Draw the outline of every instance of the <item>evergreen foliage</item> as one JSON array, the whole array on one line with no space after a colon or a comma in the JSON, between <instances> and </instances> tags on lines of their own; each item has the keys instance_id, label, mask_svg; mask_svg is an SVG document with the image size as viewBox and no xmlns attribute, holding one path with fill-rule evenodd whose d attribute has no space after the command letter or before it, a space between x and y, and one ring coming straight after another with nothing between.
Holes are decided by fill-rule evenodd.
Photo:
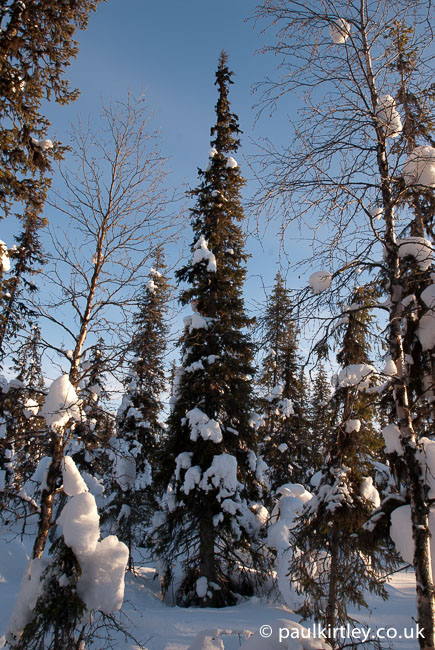
<instances>
[{"instance_id":1,"label":"evergreen foliage","mask_svg":"<svg viewBox=\"0 0 435 650\"><path fill-rule=\"evenodd\" d=\"M76 590L78 580L81 574L81 568L73 552L60 537L53 545L51 560L41 577L43 583L42 592L36 602L33 612L33 618L25 627L20 637L15 640L9 639L9 647L13 650L80 650L84 647L83 638L87 626L81 623L87 608Z\"/></svg>"},{"instance_id":2,"label":"evergreen foliage","mask_svg":"<svg viewBox=\"0 0 435 650\"><path fill-rule=\"evenodd\" d=\"M293 535L298 552L294 554L290 573L305 599L301 612L305 618L311 617L332 629L351 620L348 610L350 605L367 608L365 593L370 591L385 597L384 580L396 560L384 540L375 539L364 525L374 509L380 505L380 498L372 477L378 477L383 441L375 426L376 410L371 396L360 392L358 384L343 383L338 384L330 400L331 407L325 444L326 460L319 475L313 498L306 506ZM349 304L341 340L341 349L336 357L343 370L354 364L368 364L370 347L369 328L372 316L368 308L373 302L373 287L356 289ZM317 389L323 391L325 386L323 369L317 376ZM330 637L329 641L334 647L335 640Z\"/></svg>"},{"instance_id":3,"label":"evergreen foliage","mask_svg":"<svg viewBox=\"0 0 435 650\"><path fill-rule=\"evenodd\" d=\"M324 461L326 450L330 442L331 434L334 424L334 408L331 402L332 393L330 380L328 376L323 362L319 361L312 380L309 403L309 418L310 438L307 451L308 457L311 458L311 466L313 473L319 470Z\"/></svg>"},{"instance_id":4,"label":"evergreen foliage","mask_svg":"<svg viewBox=\"0 0 435 650\"><path fill-rule=\"evenodd\" d=\"M133 567L132 548L144 545L146 527L156 506L155 492L158 486L153 479L158 467L167 462L163 449L164 429L161 422L163 408L162 397L166 387L165 360L168 333L167 308L170 292L168 281L165 274L166 269L163 252L159 249L156 253L154 266L140 296L137 313L134 318L134 332L131 344L131 351L134 356L125 385L126 390L117 417L116 439L112 441L112 456L115 466L115 475L111 477L110 488L111 498L104 517L115 523L116 534L129 548L129 569Z\"/></svg>"},{"instance_id":5,"label":"evergreen foliage","mask_svg":"<svg viewBox=\"0 0 435 650\"><path fill-rule=\"evenodd\" d=\"M0 7L0 56L2 68L0 97L0 219L12 214L18 218L21 230L16 239L16 245L8 250L14 262L11 273L7 279L0 267L0 363L5 355L5 344L9 338L15 336L25 321L32 321L35 315L24 295L23 290L36 291L32 277L44 261L38 234L46 223L42 210L50 184L51 160L61 158L65 148L47 138L49 122L40 111L43 101L53 99L62 105L77 99L78 91L70 89L64 77L65 70L78 51L77 42L72 39L76 29L85 29L91 12L95 10L99 0L27 0L5 0Z\"/></svg>"},{"instance_id":6,"label":"evergreen foliage","mask_svg":"<svg viewBox=\"0 0 435 650\"><path fill-rule=\"evenodd\" d=\"M106 373L108 364L105 351L104 341L100 338L87 354L89 359L82 361L80 368L80 378L78 396L81 401L81 406L84 416L81 422L76 425L74 432L74 438L69 445L72 447L74 460L81 472L85 472L102 480L105 476L107 468L107 449L114 430L114 418L107 410L107 404L110 396L106 388Z\"/></svg>"},{"instance_id":7,"label":"evergreen foliage","mask_svg":"<svg viewBox=\"0 0 435 650\"><path fill-rule=\"evenodd\" d=\"M216 106L216 124L211 130L212 136L209 165L205 171L199 170L200 184L191 194L196 200L192 213L193 243L191 248L193 259L177 273L178 279L188 284L181 294L181 303L192 307L193 313L185 318L185 328L180 343L184 362L179 372L165 451L166 463L158 480L169 487L162 499L162 511L156 515L153 544L164 572L164 587L179 605L220 606L234 604L237 594L252 593L252 586L261 571L255 538L260 522L254 513L261 490L256 473L256 430L250 423L252 408L253 347L247 331L251 323L245 312L242 294L247 256L244 250L244 238L240 224L244 218L240 194L244 182L237 162L232 155L238 148L240 131L237 116L230 111L228 95L232 74L227 67L227 55L222 51L216 75L219 96Z\"/></svg>"},{"instance_id":8,"label":"evergreen foliage","mask_svg":"<svg viewBox=\"0 0 435 650\"><path fill-rule=\"evenodd\" d=\"M27 338L18 350L15 357L13 368L17 374L15 379L6 384L2 388L2 399L0 404L2 425L4 434L0 442L0 464L5 473L5 488L9 498L15 498L22 487L33 473L41 457L45 455L47 442L42 433L44 429L43 423L38 416L38 411L44 399L44 381L41 367L40 330L38 325L34 325Z\"/></svg>"},{"instance_id":9,"label":"evergreen foliage","mask_svg":"<svg viewBox=\"0 0 435 650\"><path fill-rule=\"evenodd\" d=\"M267 302L265 313L261 321L264 331L262 347L267 351L262 363L262 372L258 383L264 395L261 400L261 409L266 422L259 430L260 448L264 459L269 468L267 475L272 492L285 483L305 483L312 467L312 456L309 437L308 420L306 413L306 392L297 339L298 331L292 314L293 310L289 293L285 286L282 276L279 272L276 276L273 290Z\"/></svg>"}]
</instances>

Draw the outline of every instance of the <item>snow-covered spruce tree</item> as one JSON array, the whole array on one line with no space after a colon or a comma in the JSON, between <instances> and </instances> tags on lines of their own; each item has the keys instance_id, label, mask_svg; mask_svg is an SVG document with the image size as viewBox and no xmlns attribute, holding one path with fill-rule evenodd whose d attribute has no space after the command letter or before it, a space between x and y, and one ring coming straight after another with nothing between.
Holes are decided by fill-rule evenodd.
<instances>
[{"instance_id":1,"label":"snow-covered spruce tree","mask_svg":"<svg viewBox=\"0 0 435 650\"><path fill-rule=\"evenodd\" d=\"M261 454L268 467L267 476L272 492L285 483L306 483L308 471L312 466L312 456L306 411L306 397L300 358L298 353L297 328L293 316L293 309L289 293L285 286L281 273L278 273L261 322L263 332L261 344L266 353L262 363L262 370L258 382L261 393L261 409L265 421L258 431Z\"/></svg>"},{"instance_id":2,"label":"snow-covered spruce tree","mask_svg":"<svg viewBox=\"0 0 435 650\"><path fill-rule=\"evenodd\" d=\"M165 273L166 268L162 250L156 252L154 267L150 271L149 280L145 285L139 300L137 313L134 318L134 331L130 350L133 356L125 385L125 393L117 416L116 437L111 442L111 455L115 469L111 479L109 503L104 517L113 521L114 531L129 548L129 569L133 567L132 545L144 546L145 530L157 505L155 495L158 486L152 481L158 467L167 463L163 444L164 430L161 423L163 411L162 394L166 388L165 367L165 357L168 335L167 312L170 289Z\"/></svg>"},{"instance_id":3,"label":"snow-covered spruce tree","mask_svg":"<svg viewBox=\"0 0 435 650\"><path fill-rule=\"evenodd\" d=\"M325 457L325 451L328 446L331 437L335 415L333 406L330 401L332 394L330 380L326 371L323 361L319 361L313 376L310 393L308 414L309 426L309 438L307 442L307 449L306 454L311 460L311 476L320 469Z\"/></svg>"},{"instance_id":4,"label":"snow-covered spruce tree","mask_svg":"<svg viewBox=\"0 0 435 650\"><path fill-rule=\"evenodd\" d=\"M379 273L386 297L383 307L388 315L387 351L398 372L390 378L395 412L388 433L396 436L396 446L404 461L410 506L416 580L418 623L424 630L424 638L419 639L420 648L435 648L435 593L430 546L430 471L421 460L424 456L425 438L420 438L422 405L432 400L432 369L434 344L433 280L428 286L425 271L432 272L433 204L435 146L430 138L431 121L425 118L433 115L433 77L428 53L433 37L429 20L431 5L425 0L380 3L375 0L359 0L354 3L325 1L304 6L295 1L276 2L272 0L258 8L257 17L269 19L281 37L269 48L283 55L281 69L286 77L265 87L265 101L273 101L295 89L304 102L302 121L293 117L295 141L283 151L270 148L262 160L271 172L263 181L264 196L270 206L274 202L288 223L293 217L304 219L309 205L311 228L316 232L315 263L328 264L328 282L322 294L316 289L318 304L342 299L341 289L354 284L357 272ZM413 356L420 346L426 359L422 367L425 383L413 380ZM425 124L422 130L416 129L411 139L404 133L402 118L422 122L417 106L423 109ZM401 41L402 50L397 48L397 33L407 35ZM414 269L411 295L409 266L410 262ZM406 200L413 193L422 199L416 202ZM397 28L398 7L403 25ZM411 93L418 99L418 103L409 103Z\"/></svg>"},{"instance_id":5,"label":"snow-covered spruce tree","mask_svg":"<svg viewBox=\"0 0 435 650\"><path fill-rule=\"evenodd\" d=\"M240 225L244 217L239 194L244 183L237 161L232 155L239 147L239 127L237 117L230 110L228 94L232 74L227 67L227 54L221 52L216 77L219 96L216 106L216 124L211 130L212 136L209 165L205 171L199 171L201 182L194 192L192 261L178 272L178 279L190 285L182 291L181 302L192 306L193 313L185 318L185 327L181 342L183 364L177 380L176 400L169 420L168 441L165 449L166 463L158 480L169 486L162 502L162 511L156 515L152 544L164 572L164 588L179 605L223 606L235 603L238 593L252 593L253 582L261 578L262 568L255 540L259 519L252 511L258 510L259 484L256 474L256 431L249 423L253 400L251 392L253 348L247 333L250 321L245 312L242 294L245 272L244 239Z\"/></svg>"},{"instance_id":6,"label":"snow-covered spruce tree","mask_svg":"<svg viewBox=\"0 0 435 650\"><path fill-rule=\"evenodd\" d=\"M44 399L44 381L41 365L41 339L39 326L35 324L32 328L27 338L17 351L15 356L13 369L17 373L16 379L9 382L8 391L4 394L2 407L6 409L5 416L6 436L2 443L13 445L14 451L14 460L15 470L14 485L17 491L33 472L42 456L45 455L44 442L40 439L41 427L41 422L37 415L39 409Z\"/></svg>"},{"instance_id":7,"label":"snow-covered spruce tree","mask_svg":"<svg viewBox=\"0 0 435 650\"><path fill-rule=\"evenodd\" d=\"M44 398L40 353L40 334L39 327L35 325L15 356L13 369L17 374L16 378L9 381L4 380L1 384L1 426L3 433L0 443L0 461L1 489L0 508L2 521L15 521L20 518L25 523L27 515L35 510L35 506L22 490L24 484L33 474L40 460L47 453L46 440L43 435L45 423L37 415Z\"/></svg>"},{"instance_id":8,"label":"snow-covered spruce tree","mask_svg":"<svg viewBox=\"0 0 435 650\"><path fill-rule=\"evenodd\" d=\"M24 294L26 290L35 291L35 286L32 277L43 261L39 233L46 221L41 213L50 183L50 160L61 158L64 148L46 138L50 123L40 111L43 100L52 98L59 103L65 104L77 99L78 91L70 89L64 77L65 70L78 51L77 42L72 39L76 29L85 29L91 12L95 10L99 0L5 0L0 7L0 57L2 70L0 92L0 219L13 213L17 215L21 225L21 231L16 237L16 245L9 249L13 264L9 277L3 275L4 265L0 265L0 362L6 352L5 343L18 332L24 320L33 320L33 315Z\"/></svg>"},{"instance_id":9,"label":"snow-covered spruce tree","mask_svg":"<svg viewBox=\"0 0 435 650\"><path fill-rule=\"evenodd\" d=\"M103 339L101 337L95 346L85 352L88 359L82 361L80 368L80 380L77 392L85 418L75 427L74 436L75 449L71 454L81 473L94 476L100 480L104 477L107 464L107 449L114 430L114 418L107 410L107 403L110 397L106 387L106 370L110 362L106 357L106 352Z\"/></svg>"},{"instance_id":10,"label":"snow-covered spruce tree","mask_svg":"<svg viewBox=\"0 0 435 650\"><path fill-rule=\"evenodd\" d=\"M382 437L374 427L375 410L372 396L359 391L364 368L370 368L368 330L372 316L366 306L371 303L372 291L358 288L353 295L342 331L341 349L337 355L337 360L342 368L338 375L336 390L330 401L335 413L325 445L326 461L317 479L313 497L306 505L296 527L291 531L295 548L289 574L304 597L304 604L299 612L306 618L313 618L331 630L351 620L348 610L350 606L367 607L366 595L369 591L387 597L383 585L386 576L394 565L394 555L390 553L387 546L366 532L364 525L374 508L380 505L379 493L373 482L380 450L383 445ZM335 648L337 643L332 634L328 641Z\"/></svg>"}]
</instances>

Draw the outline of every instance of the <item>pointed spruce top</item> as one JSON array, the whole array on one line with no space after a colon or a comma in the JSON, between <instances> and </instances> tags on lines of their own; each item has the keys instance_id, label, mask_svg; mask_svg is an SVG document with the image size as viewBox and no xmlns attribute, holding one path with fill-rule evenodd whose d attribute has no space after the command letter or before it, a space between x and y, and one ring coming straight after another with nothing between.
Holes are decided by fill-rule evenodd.
<instances>
[{"instance_id":1,"label":"pointed spruce top","mask_svg":"<svg viewBox=\"0 0 435 650\"><path fill-rule=\"evenodd\" d=\"M219 57L215 84L218 88L219 92L218 100L215 108L217 117L216 125L211 128L211 136L215 138L210 142L211 146L216 148L218 152L227 153L231 151L236 151L240 145L240 141L236 136L243 132L239 129L238 116L230 112L230 103L228 99L229 85L233 83L231 79L234 73L230 71L227 65L228 55L223 49Z\"/></svg>"}]
</instances>

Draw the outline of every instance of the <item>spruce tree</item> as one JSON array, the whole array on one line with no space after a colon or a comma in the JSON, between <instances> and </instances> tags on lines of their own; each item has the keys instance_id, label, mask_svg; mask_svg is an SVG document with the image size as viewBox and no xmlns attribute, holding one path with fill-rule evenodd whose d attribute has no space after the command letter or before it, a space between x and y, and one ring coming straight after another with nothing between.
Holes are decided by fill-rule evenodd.
<instances>
[{"instance_id":1,"label":"spruce tree","mask_svg":"<svg viewBox=\"0 0 435 650\"><path fill-rule=\"evenodd\" d=\"M266 393L261 399L265 422L259 430L260 448L264 459L269 468L267 474L272 491L287 482L305 483L311 463L307 454L309 443L308 419L306 413L306 396L300 357L298 353L297 328L292 314L293 310L289 293L285 286L282 276L279 272L275 279L274 288L268 301L262 323L264 330L262 345L267 351L262 363L262 371L259 381L260 390Z\"/></svg>"},{"instance_id":2,"label":"spruce tree","mask_svg":"<svg viewBox=\"0 0 435 650\"><path fill-rule=\"evenodd\" d=\"M386 597L383 585L385 577L395 561L383 540L375 539L364 526L374 508L380 505L379 493L374 484L375 468L383 444L381 435L375 426L376 411L372 395L361 392L361 377L367 376L363 368L370 368L369 350L370 342L368 331L372 316L367 308L373 301L373 288L360 288L355 290L346 317L341 341L342 346L336 358L341 367L336 389L330 401L333 411L333 418L328 424L330 436L325 442L326 459L314 492L313 499L308 502L293 534L295 547L299 550L293 556L290 575L306 598L301 611L305 618L312 617L329 628L329 643L336 647L332 632L334 628L351 620L348 610L350 604L367 607L366 592L370 591ZM318 384L323 385L322 373L318 374Z\"/></svg>"},{"instance_id":3,"label":"spruce tree","mask_svg":"<svg viewBox=\"0 0 435 650\"><path fill-rule=\"evenodd\" d=\"M42 101L53 99L62 105L77 99L78 91L70 89L64 71L78 52L77 42L72 39L76 29L85 29L91 12L95 10L99 0L5 0L0 6L0 57L2 69L0 91L0 219L12 214L18 217L21 229L16 238L16 245L9 250L13 263L10 274L6 276L0 267L0 363L6 352L5 345L8 339L16 334L25 320L32 322L34 316L23 291L34 291L36 287L32 277L44 261L39 236L46 222L42 210L51 180L51 161L62 157L65 148L47 138L49 122L41 111Z\"/></svg>"},{"instance_id":4,"label":"spruce tree","mask_svg":"<svg viewBox=\"0 0 435 650\"><path fill-rule=\"evenodd\" d=\"M247 256L244 250L244 237L240 225L244 218L240 193L245 182L233 154L238 150L240 129L237 116L231 112L228 97L232 74L228 69L226 52L221 52L215 81L219 94L216 106L216 123L211 130L212 136L209 165L205 171L199 170L200 184L192 193L196 200L192 213L193 243L191 248L193 259L177 273L178 279L188 285L181 293L181 304L191 304L193 313L185 318L185 327L180 343L183 356L182 367L178 374L175 401L168 425L168 443L165 449L166 466L162 467L160 479L169 487L162 500L162 510L156 516L152 543L164 572L164 589L172 594L179 605L223 606L235 603L237 593L252 593L252 584L259 569L255 538L259 519L253 513L258 507L259 485L256 475L256 433L250 422L252 405L253 347L246 331L251 322L246 314L242 294Z\"/></svg>"},{"instance_id":5,"label":"spruce tree","mask_svg":"<svg viewBox=\"0 0 435 650\"><path fill-rule=\"evenodd\" d=\"M86 351L87 359L83 359L80 365L80 380L78 386L78 396L81 402L84 418L75 428L74 437L69 443L70 451L77 466L85 477L92 476L100 480L104 478L107 468L107 449L114 430L114 417L107 411L107 406L110 396L106 388L107 373L109 363L103 339L99 338L96 345Z\"/></svg>"},{"instance_id":6,"label":"spruce tree","mask_svg":"<svg viewBox=\"0 0 435 650\"><path fill-rule=\"evenodd\" d=\"M323 463L326 449L330 440L334 417L334 408L330 401L332 395L331 384L324 366L323 362L319 360L312 383L309 407L309 418L310 440L306 452L308 457L311 458L311 475L319 470Z\"/></svg>"},{"instance_id":7,"label":"spruce tree","mask_svg":"<svg viewBox=\"0 0 435 650\"><path fill-rule=\"evenodd\" d=\"M112 440L112 454L115 465L115 476L110 487L112 496L105 517L115 523L116 534L129 548L129 569L133 566L132 549L134 545L143 546L146 526L156 505L155 496L156 485L152 481L158 467L168 461L162 451L164 431L161 421L163 410L162 396L166 387L165 366L165 356L168 336L167 309L170 291L165 272L165 265L162 250L156 252L155 267L151 269L148 281L144 287L138 305L138 311L134 319L134 333L131 344L131 351L134 355L125 384L126 389L117 417L116 439Z\"/></svg>"},{"instance_id":8,"label":"spruce tree","mask_svg":"<svg viewBox=\"0 0 435 650\"><path fill-rule=\"evenodd\" d=\"M45 455L47 450L45 438L41 434L43 427L41 421L37 414L44 399L44 383L41 366L41 343L39 326L35 324L32 328L28 336L16 353L13 368L17 374L15 379L11 380L3 390L1 406L2 424L6 432L0 443L0 465L5 472L5 483L6 491L5 496L15 499L26 480L32 475L41 457Z\"/></svg>"}]
</instances>

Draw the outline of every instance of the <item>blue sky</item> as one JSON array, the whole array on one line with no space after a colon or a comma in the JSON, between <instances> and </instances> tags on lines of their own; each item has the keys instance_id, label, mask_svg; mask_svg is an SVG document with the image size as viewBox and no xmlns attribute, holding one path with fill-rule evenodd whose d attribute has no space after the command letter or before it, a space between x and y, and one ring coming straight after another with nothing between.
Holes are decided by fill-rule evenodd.
<instances>
[{"instance_id":1,"label":"blue sky","mask_svg":"<svg viewBox=\"0 0 435 650\"><path fill-rule=\"evenodd\" d=\"M235 74L230 96L233 111L238 114L243 133L237 159L246 179L245 198L252 196L255 186L247 160L255 151L255 142L265 136L282 145L290 135L287 115L295 112L295 98L285 97L278 111L271 117L264 115L257 122L253 86L268 75L273 75L277 61L273 56L256 53L266 42L252 18L257 2L253 0L185 0L110 0L98 6L96 13L91 15L87 31L75 34L80 45L78 57L66 71L71 87L80 88L79 100L67 106L48 104L45 112L51 123L47 137L69 144L68 127L80 117L97 125L102 101L125 100L129 91L135 96L145 93L154 116L152 127L160 131L163 154L169 157L170 184L179 191L197 184L197 166L204 168L208 161L210 127L214 124L217 93L214 83L218 57L221 50L225 49L229 56L229 65ZM280 266L278 224L273 224L260 241L254 235L247 238L246 249L252 256L249 262L245 294L248 310L255 313L265 298L265 289L270 290L274 277ZM297 274L288 272L289 287L300 285ZM246 211L247 227L251 232L255 230L255 221ZM46 212L51 223L62 217L47 208ZM5 231L2 239L9 243L14 234ZM189 227L184 231L188 245L191 241L192 235ZM62 192L62 186L55 179L55 188ZM292 246L287 235L287 248L291 250ZM287 272L284 258L283 274Z\"/></svg>"},{"instance_id":2,"label":"blue sky","mask_svg":"<svg viewBox=\"0 0 435 650\"><path fill-rule=\"evenodd\" d=\"M161 132L163 153L170 157L171 182L176 188L186 184L192 188L197 182L196 167L206 165L209 146L209 131L215 119L214 108L217 97L214 79L218 56L222 48L228 52L230 67L235 74L230 96L233 111L238 114L243 134L238 160L248 183L245 193L247 197L253 193L254 186L248 165L242 158L251 156L255 149L254 141L266 135L279 142L289 133L286 110L274 114L273 118L264 115L255 125L257 111L253 107L257 98L252 91L253 85L274 72L275 57L255 53L264 45L264 37L251 19L257 2L250 0L186 0L111 0L100 5L91 17L88 29L78 34L80 45L79 55L67 72L71 85L80 88L81 94L78 101L66 107L49 106L47 113L52 123L53 134L67 144L67 127L79 114L94 119L98 116L101 100L124 99L129 91L136 95L144 91L154 114L154 127ZM248 250L254 255L249 266L248 298L263 298L261 274L269 286L279 266L277 237L272 228L263 238L263 248L251 237L247 243ZM285 99L286 108L290 113L294 109L291 98Z\"/></svg>"},{"instance_id":3,"label":"blue sky","mask_svg":"<svg viewBox=\"0 0 435 650\"><path fill-rule=\"evenodd\" d=\"M236 77L231 96L234 110L238 113L242 127L246 134L244 145L253 129L255 114L252 108L255 99L251 93L252 85L272 69L273 58L254 54L263 42L252 21L247 21L257 3L250 0L222 0L218 3L210 0L110 0L100 6L91 18L88 30L79 34L80 50L78 58L69 69L68 76L73 84L81 89L80 101L56 112L56 126L67 121L79 111L84 113L98 111L99 99L124 98L128 90L137 94L144 90L156 114L156 123L161 129L165 144L165 153L172 156L174 169L189 176L191 166L199 163L208 150L209 129L214 120L215 89L213 84L218 55L221 49L227 50ZM260 135L260 126L255 131Z\"/></svg>"}]
</instances>

